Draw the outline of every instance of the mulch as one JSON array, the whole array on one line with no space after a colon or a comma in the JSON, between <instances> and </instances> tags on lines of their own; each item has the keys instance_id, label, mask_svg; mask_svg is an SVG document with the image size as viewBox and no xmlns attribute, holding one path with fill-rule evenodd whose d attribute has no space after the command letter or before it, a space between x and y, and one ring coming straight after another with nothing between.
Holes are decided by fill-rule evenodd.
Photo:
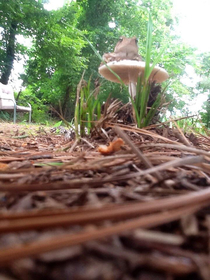
<instances>
[{"instance_id":1,"label":"mulch","mask_svg":"<svg viewBox=\"0 0 210 280\"><path fill-rule=\"evenodd\" d=\"M209 155L210 141L209 137L191 133L184 133L178 128L171 128L167 125L154 125L144 129L140 129L127 125L118 125L108 123L107 129L98 134L83 138L79 141L67 137L57 129L51 130L45 127L34 127L0 123L0 280L30 280L34 279L53 280L68 279L87 280L122 280L167 280L186 279L193 280L210 280L210 159ZM122 139L124 143L119 151L104 156L98 152L98 145L107 145L118 138Z\"/></svg>"}]
</instances>

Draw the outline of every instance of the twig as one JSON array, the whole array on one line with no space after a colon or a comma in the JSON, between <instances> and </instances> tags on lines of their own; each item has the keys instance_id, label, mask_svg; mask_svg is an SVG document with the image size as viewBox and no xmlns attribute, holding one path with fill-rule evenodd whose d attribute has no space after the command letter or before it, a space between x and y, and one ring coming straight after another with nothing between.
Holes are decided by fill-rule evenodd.
<instances>
[{"instance_id":1,"label":"twig","mask_svg":"<svg viewBox=\"0 0 210 280\"><path fill-rule=\"evenodd\" d=\"M95 148L87 139L83 138L80 139L87 144L92 148L94 149Z\"/></svg>"},{"instance_id":2,"label":"twig","mask_svg":"<svg viewBox=\"0 0 210 280\"><path fill-rule=\"evenodd\" d=\"M11 137L14 139L23 139L29 137L30 137L27 133L26 135L14 136Z\"/></svg>"},{"instance_id":3,"label":"twig","mask_svg":"<svg viewBox=\"0 0 210 280\"><path fill-rule=\"evenodd\" d=\"M67 122L64 118L54 107L50 106L51 110L55 112L60 118L67 126L67 127L71 127L71 126L68 121Z\"/></svg>"},{"instance_id":4,"label":"twig","mask_svg":"<svg viewBox=\"0 0 210 280\"><path fill-rule=\"evenodd\" d=\"M73 144L70 150L69 151L71 154L73 151L76 147L80 139L76 139Z\"/></svg>"},{"instance_id":5,"label":"twig","mask_svg":"<svg viewBox=\"0 0 210 280\"><path fill-rule=\"evenodd\" d=\"M181 184L188 189L196 191L198 191L200 188L194 184L191 183L187 181L188 180L184 178L180 180Z\"/></svg>"},{"instance_id":6,"label":"twig","mask_svg":"<svg viewBox=\"0 0 210 280\"><path fill-rule=\"evenodd\" d=\"M199 206L195 206L185 207L167 212L157 214L149 215L131 220L107 227L103 227L90 231L82 231L81 233L71 234L73 233L63 235L58 237L50 238L48 240L31 242L21 246L5 249L1 249L0 254L0 265L3 266L10 262L14 261L18 259L23 258L34 256L39 254L63 248L77 245L85 243L85 242L99 239L111 236L112 235L131 230L138 228L149 228L170 222L178 219L182 216L187 214L191 214L195 212L201 208L200 204Z\"/></svg>"},{"instance_id":7,"label":"twig","mask_svg":"<svg viewBox=\"0 0 210 280\"><path fill-rule=\"evenodd\" d=\"M6 232L17 231L46 228L58 226L81 224L92 223L97 223L104 220L112 220L130 218L145 214L155 213L156 212L165 210L170 211L168 210L184 207L189 207L201 205L208 203L210 196L210 189L192 193L173 198L161 199L154 201L143 202L139 203L133 203L121 205L111 205L99 208L91 208L81 207L77 210L63 210L51 212L47 211L42 211L42 213L29 213L25 215L17 214L2 214L2 221L8 220L6 223L1 223L0 228L0 233Z\"/></svg>"},{"instance_id":8,"label":"twig","mask_svg":"<svg viewBox=\"0 0 210 280\"><path fill-rule=\"evenodd\" d=\"M210 157L210 152L209 152L191 147L189 147L182 145L165 144L159 143L153 143L155 144L151 143L153 144L141 144L140 148L157 147L171 149L184 150L182 151L190 152L201 155L204 155Z\"/></svg>"},{"instance_id":9,"label":"twig","mask_svg":"<svg viewBox=\"0 0 210 280\"><path fill-rule=\"evenodd\" d=\"M173 119L172 121L173 123L176 127L178 131L178 132L175 133L178 139L182 142L187 146L191 146L191 144L190 143L184 135L183 133L177 124Z\"/></svg>"},{"instance_id":10,"label":"twig","mask_svg":"<svg viewBox=\"0 0 210 280\"><path fill-rule=\"evenodd\" d=\"M134 127L127 125L120 124L120 126L118 123L118 128L119 126L122 130L129 131L135 133L137 133L152 137L153 138L162 140L166 142L172 143L173 144L182 145L181 143L174 141L171 140L165 137L164 137L152 132L145 129L142 129ZM107 123L107 127L113 127L113 128L117 125L112 123Z\"/></svg>"},{"instance_id":11,"label":"twig","mask_svg":"<svg viewBox=\"0 0 210 280\"><path fill-rule=\"evenodd\" d=\"M171 261L171 258L162 254L145 253L141 252L141 254L125 248L121 248L116 246L110 246L107 244L103 244L98 242L92 241L85 246L87 250L92 251L99 253L104 256L121 259L124 260L132 265L132 267L138 266L142 266L160 271L163 271L169 274L182 275L188 274L196 271L196 266L189 258L186 262L186 258L178 257L173 257L173 261Z\"/></svg>"},{"instance_id":12,"label":"twig","mask_svg":"<svg viewBox=\"0 0 210 280\"><path fill-rule=\"evenodd\" d=\"M129 138L120 128L116 126L115 129L116 133L118 133L121 138L131 147L131 149L138 157L144 164L147 168L153 168L153 167L151 163L141 152L133 143ZM161 180L163 179L159 172L154 172L156 176L159 180Z\"/></svg>"},{"instance_id":13,"label":"twig","mask_svg":"<svg viewBox=\"0 0 210 280\"><path fill-rule=\"evenodd\" d=\"M198 115L192 115L190 116L182 117L173 119L171 118L170 120L163 122L161 122L157 124L153 124L149 126L145 127L145 129L149 129L154 128L158 126L164 125L168 123L171 123L173 121L177 121L185 119L193 118L194 117Z\"/></svg>"},{"instance_id":14,"label":"twig","mask_svg":"<svg viewBox=\"0 0 210 280\"><path fill-rule=\"evenodd\" d=\"M41 190L53 190L70 189L80 187L84 185L98 187L105 183L118 181L118 182L136 178L136 177L143 176L150 174L173 167L183 166L196 164L200 163L205 162L205 158L202 156L193 156L185 158L173 160L148 169L143 171L134 172L122 176L110 177L109 175L106 177L97 179L87 178L78 178L70 180L63 182L50 183L34 184L24 184L18 185L17 183L3 184L0 183L0 191L14 192L27 191L31 192Z\"/></svg>"}]
</instances>

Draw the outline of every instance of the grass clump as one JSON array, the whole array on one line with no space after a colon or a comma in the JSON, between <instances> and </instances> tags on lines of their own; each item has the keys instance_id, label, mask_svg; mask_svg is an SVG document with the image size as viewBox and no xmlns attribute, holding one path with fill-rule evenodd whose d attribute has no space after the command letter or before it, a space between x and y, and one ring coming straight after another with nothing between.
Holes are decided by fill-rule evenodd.
<instances>
[{"instance_id":1,"label":"grass clump","mask_svg":"<svg viewBox=\"0 0 210 280\"><path fill-rule=\"evenodd\" d=\"M91 77L87 83L83 78L84 74L83 74L79 84L78 83L77 91L77 95L75 109L74 121L76 137L79 138L80 136L82 137L86 134L90 134L91 131L94 126L95 121L99 120L101 116L101 106L99 100L95 94L95 91L92 91L90 87L91 81Z\"/></svg>"},{"instance_id":2,"label":"grass clump","mask_svg":"<svg viewBox=\"0 0 210 280\"><path fill-rule=\"evenodd\" d=\"M161 55L165 49L165 47L161 50L156 58L152 64L151 63L152 41L152 35L153 25L151 15L149 12L149 17L147 27L146 51L145 64L145 69L143 74L138 77L136 92L136 97L133 101L131 98L132 105L134 110L136 122L137 122L137 127L141 128L146 126L150 124L154 116L158 114L158 111L163 103L164 96L167 86L162 90L160 86L158 86L153 82L150 81L150 76L155 66L159 63ZM148 104L150 100L151 93L154 88L156 88L156 94L154 101L152 103L150 108L148 108ZM158 88L159 92L157 92Z\"/></svg>"}]
</instances>

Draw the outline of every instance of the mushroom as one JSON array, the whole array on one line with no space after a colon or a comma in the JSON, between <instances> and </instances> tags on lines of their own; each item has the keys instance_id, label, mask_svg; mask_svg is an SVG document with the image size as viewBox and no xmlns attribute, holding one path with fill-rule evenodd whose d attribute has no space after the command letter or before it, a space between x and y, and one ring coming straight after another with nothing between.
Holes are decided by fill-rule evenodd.
<instances>
[{"instance_id":1,"label":"mushroom","mask_svg":"<svg viewBox=\"0 0 210 280\"><path fill-rule=\"evenodd\" d=\"M110 69L117 74L124 83L124 84L129 85L129 92L132 99L136 96L136 88L138 77L144 75L145 66L145 62L141 61L129 60L123 60L119 61L115 61L109 62L105 65L105 64L100 66L98 70L101 75L108 80L114 82L121 83L121 82L110 70ZM156 66L152 71L150 75L149 80L152 82L161 83L170 77L169 76L168 74L163 68Z\"/></svg>"}]
</instances>

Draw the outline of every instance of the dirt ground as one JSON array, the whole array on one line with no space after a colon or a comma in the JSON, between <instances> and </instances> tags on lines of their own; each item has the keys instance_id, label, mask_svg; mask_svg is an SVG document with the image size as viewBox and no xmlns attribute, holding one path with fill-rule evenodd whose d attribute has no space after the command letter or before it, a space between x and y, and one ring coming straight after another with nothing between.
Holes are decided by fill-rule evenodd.
<instances>
[{"instance_id":1,"label":"dirt ground","mask_svg":"<svg viewBox=\"0 0 210 280\"><path fill-rule=\"evenodd\" d=\"M76 141L73 133L61 128L52 128L34 125L17 125L0 122L0 280L30 280L34 279L53 280L67 279L90 280L116 279L130 280L134 279L143 280L193 280L210 280L210 160L209 153L210 141L208 137L191 133L187 134L167 126L152 126L142 130L131 126L108 124L105 130ZM120 138L123 144L104 155L97 150L100 145L105 145L105 149Z\"/></svg>"}]
</instances>

